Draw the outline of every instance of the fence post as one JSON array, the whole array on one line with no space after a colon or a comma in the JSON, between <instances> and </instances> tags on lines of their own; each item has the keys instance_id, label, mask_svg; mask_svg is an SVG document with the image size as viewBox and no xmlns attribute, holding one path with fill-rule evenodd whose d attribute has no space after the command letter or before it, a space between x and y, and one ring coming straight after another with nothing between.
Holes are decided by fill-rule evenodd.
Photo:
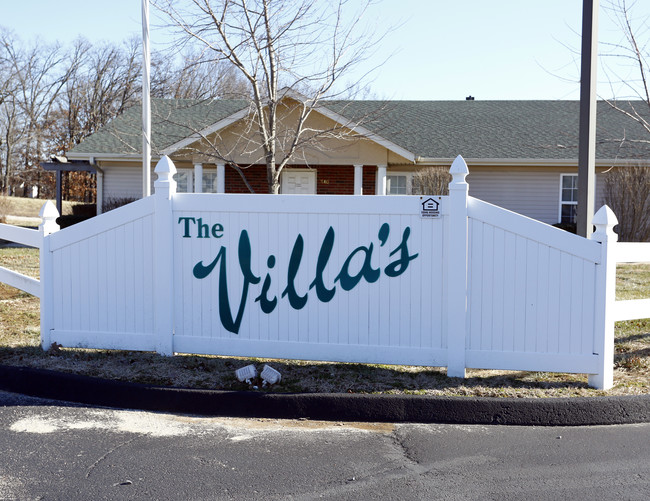
<instances>
[{"instance_id":1,"label":"fence post","mask_svg":"<svg viewBox=\"0 0 650 501\"><path fill-rule=\"evenodd\" d=\"M449 185L449 241L447 249L448 254L447 307L447 346L448 352L447 375L451 377L465 377L466 361L466 345L468 254L468 185L465 179L469 171L466 163L460 154L452 164L450 170L453 179Z\"/></svg>"},{"instance_id":2,"label":"fence post","mask_svg":"<svg viewBox=\"0 0 650 501\"><path fill-rule=\"evenodd\" d=\"M613 387L614 345L614 323L616 268L616 244L618 237L612 228L619 222L612 210L605 204L594 216L592 222L596 227L596 231L592 234L591 239L601 243L601 258L600 263L596 265L595 290L594 348L594 354L598 356L598 373L589 375L588 384L593 387L604 390Z\"/></svg>"},{"instance_id":3,"label":"fence post","mask_svg":"<svg viewBox=\"0 0 650 501\"><path fill-rule=\"evenodd\" d=\"M60 228L56 221L59 213L55 206L52 202L48 201L42 207L39 213L42 221L39 227L41 238L39 258L40 276L40 323L41 345L44 350L48 350L51 346L51 331L53 328L54 289L53 276L53 259L50 250L50 240L48 236L53 233L58 231Z\"/></svg>"},{"instance_id":4,"label":"fence post","mask_svg":"<svg viewBox=\"0 0 650 501\"><path fill-rule=\"evenodd\" d=\"M176 192L176 181L172 178L177 171L169 156L163 156L157 164L154 171L157 176L154 186L154 251L154 328L156 340L156 351L163 355L173 356L174 307L173 276L173 199Z\"/></svg>"}]
</instances>

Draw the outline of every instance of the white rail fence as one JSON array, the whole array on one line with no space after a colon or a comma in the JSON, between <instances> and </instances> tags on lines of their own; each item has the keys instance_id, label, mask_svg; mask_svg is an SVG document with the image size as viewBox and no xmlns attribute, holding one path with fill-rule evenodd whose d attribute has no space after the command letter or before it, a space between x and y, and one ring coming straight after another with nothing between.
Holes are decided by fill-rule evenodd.
<instances>
[{"instance_id":1,"label":"white rail fence","mask_svg":"<svg viewBox=\"0 0 650 501\"><path fill-rule=\"evenodd\" d=\"M449 197L299 196L176 194L173 163L165 156L156 167L155 195L58 232L49 206L43 210L44 223L38 231L0 227L0 237L41 248L41 283L0 269L1 280L41 297L41 336L44 349L56 342L64 346L115 349L154 350L164 354L195 353L375 363L447 366L449 375L463 377L467 368L478 368L588 373L592 387L607 388L613 384L614 321L650 316L650 300L614 301L615 262L650 261L650 244L618 244L612 228L618 222L610 210L604 206L593 219L597 229L590 241L468 196L467 167L461 156L453 163Z\"/></svg>"},{"instance_id":2,"label":"white rail fence","mask_svg":"<svg viewBox=\"0 0 650 501\"><path fill-rule=\"evenodd\" d=\"M39 216L41 217L42 222L38 230L20 227L4 224L0 224L0 239L26 246L42 249L46 236L60 229L55 220L59 215L57 210L51 202L47 202L41 209ZM0 283L4 283L40 298L42 297L42 282L39 280L0 266Z\"/></svg>"},{"instance_id":3,"label":"white rail fence","mask_svg":"<svg viewBox=\"0 0 650 501\"><path fill-rule=\"evenodd\" d=\"M645 299L625 300L616 301L613 308L613 320L620 321L631 320L650 317L650 298ZM633 243L624 242L616 244L615 257L616 263L623 263L646 262L650 261L650 243Z\"/></svg>"}]
</instances>

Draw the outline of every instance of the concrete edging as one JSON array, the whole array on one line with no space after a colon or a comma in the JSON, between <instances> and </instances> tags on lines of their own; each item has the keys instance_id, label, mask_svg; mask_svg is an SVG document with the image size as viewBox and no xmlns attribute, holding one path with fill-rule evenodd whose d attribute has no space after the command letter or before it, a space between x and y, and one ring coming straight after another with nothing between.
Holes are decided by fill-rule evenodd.
<instances>
[{"instance_id":1,"label":"concrete edging","mask_svg":"<svg viewBox=\"0 0 650 501\"><path fill-rule=\"evenodd\" d=\"M32 396L98 406L211 416L352 421L522 425L549 426L572 426L625 424L650 422L650 395L610 397L552 398L437 397L405 395L331 394L308 393L294 394L186 389L153 386L102 379L41 369L0 365L0 389Z\"/></svg>"}]
</instances>

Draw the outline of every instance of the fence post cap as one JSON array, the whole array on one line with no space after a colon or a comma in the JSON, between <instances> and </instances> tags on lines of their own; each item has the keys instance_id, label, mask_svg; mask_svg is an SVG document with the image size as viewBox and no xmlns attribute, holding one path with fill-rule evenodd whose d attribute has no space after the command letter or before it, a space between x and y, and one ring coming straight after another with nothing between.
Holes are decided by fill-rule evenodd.
<instances>
[{"instance_id":1,"label":"fence post cap","mask_svg":"<svg viewBox=\"0 0 650 501\"><path fill-rule=\"evenodd\" d=\"M450 169L450 173L455 176L457 174L463 174L467 175L469 172L468 167L462 155L458 155L453 161Z\"/></svg>"},{"instance_id":2,"label":"fence post cap","mask_svg":"<svg viewBox=\"0 0 650 501\"><path fill-rule=\"evenodd\" d=\"M596 230L592 235L592 239L603 242L604 240L613 239L615 242L618 238L618 235L613 231L613 227L619 223L613 211L606 205L604 205L597 211L592 220L593 225L596 226Z\"/></svg>"},{"instance_id":3,"label":"fence post cap","mask_svg":"<svg viewBox=\"0 0 650 501\"><path fill-rule=\"evenodd\" d=\"M46 201L41 208L39 212L39 217L42 219L48 219L46 220L56 219L60 215L55 205L50 201Z\"/></svg>"},{"instance_id":4,"label":"fence post cap","mask_svg":"<svg viewBox=\"0 0 650 501\"><path fill-rule=\"evenodd\" d=\"M449 171L452 176L452 180L449 184L450 191L459 190L467 190L467 184L465 179L469 172L468 167L464 159L461 155L458 155L453 162Z\"/></svg>"},{"instance_id":5,"label":"fence post cap","mask_svg":"<svg viewBox=\"0 0 650 501\"><path fill-rule=\"evenodd\" d=\"M174 175L177 171L173 162L166 154L158 162L154 171L157 175L157 179L154 183L155 193L164 197L168 197L176 193L176 183L173 178Z\"/></svg>"},{"instance_id":6,"label":"fence post cap","mask_svg":"<svg viewBox=\"0 0 650 501\"><path fill-rule=\"evenodd\" d=\"M39 212L39 216L42 221L39 227L40 230L47 234L54 232L59 230L59 226L56 222L56 220L60 215L55 205L51 201L47 201L41 208Z\"/></svg>"},{"instance_id":7,"label":"fence post cap","mask_svg":"<svg viewBox=\"0 0 650 501\"><path fill-rule=\"evenodd\" d=\"M164 177L166 176L160 176L168 173L174 175L177 171L173 162L167 155L163 155L158 162L155 168L154 173L158 174L158 178Z\"/></svg>"}]
</instances>

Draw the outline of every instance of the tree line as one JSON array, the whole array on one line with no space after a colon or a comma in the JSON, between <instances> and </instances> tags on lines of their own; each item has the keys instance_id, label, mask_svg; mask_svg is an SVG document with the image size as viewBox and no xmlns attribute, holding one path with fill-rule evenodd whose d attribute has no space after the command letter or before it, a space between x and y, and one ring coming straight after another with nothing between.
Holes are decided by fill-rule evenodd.
<instances>
[{"instance_id":1,"label":"tree line","mask_svg":"<svg viewBox=\"0 0 650 501\"><path fill-rule=\"evenodd\" d=\"M82 38L68 45L57 43L48 44L38 40L24 41L11 31L0 28L0 194L49 198L54 196L55 185L54 174L43 170L39 163L49 160L50 155L64 155L76 145L131 106L141 101L142 52L140 38L122 42L93 44ZM152 98L209 99L240 96L249 91L238 73L229 65L207 58L199 52L188 52L172 57L167 53L153 51L151 57L151 94ZM85 173L71 172L64 176L64 197L69 200L94 201L94 178Z\"/></svg>"}]
</instances>

